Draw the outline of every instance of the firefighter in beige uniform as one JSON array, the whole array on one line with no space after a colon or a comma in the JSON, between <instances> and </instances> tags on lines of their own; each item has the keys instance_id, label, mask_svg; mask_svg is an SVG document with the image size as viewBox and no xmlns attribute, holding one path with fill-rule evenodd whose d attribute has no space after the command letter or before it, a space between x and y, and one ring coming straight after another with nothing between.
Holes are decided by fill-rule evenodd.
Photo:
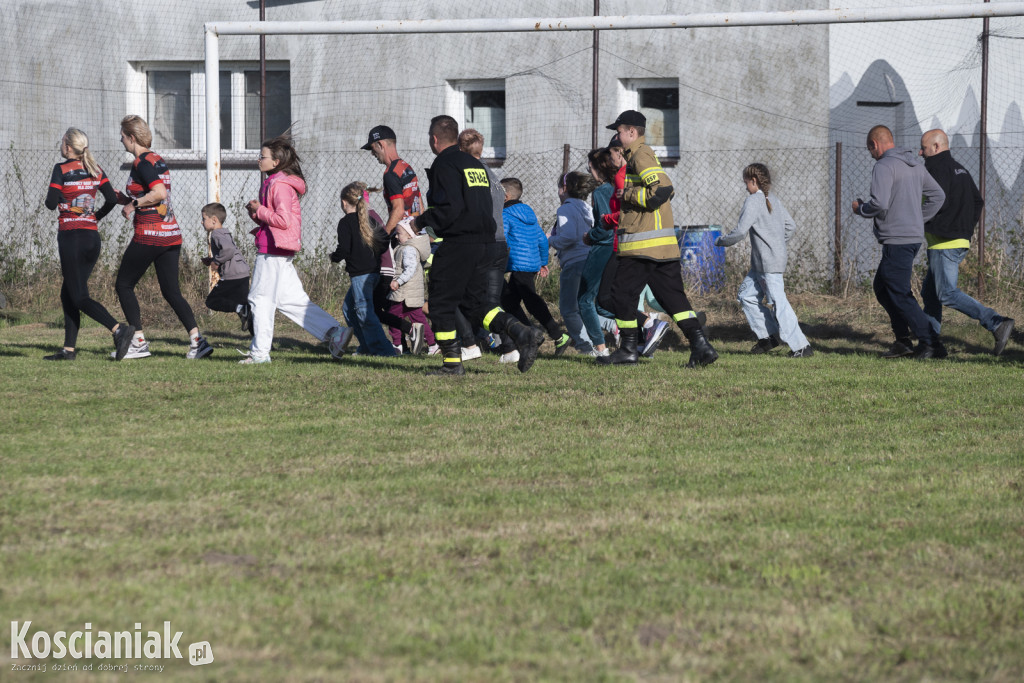
<instances>
[{"instance_id":1,"label":"firefighter in beige uniform","mask_svg":"<svg viewBox=\"0 0 1024 683\"><path fill-rule=\"evenodd\" d=\"M618 267L608 297L621 334L621 346L612 355L596 359L600 364L635 364L638 360L637 346L639 333L636 317L636 303L645 286L649 285L656 298L680 328L692 348L687 367L705 366L714 362L719 355L706 339L684 290L679 267L680 252L674 229L670 204L673 193L671 182L652 150L644 141L646 118L639 112L627 109L608 128L617 131L624 148L627 168L625 187L620 191L621 207L618 235Z\"/></svg>"}]
</instances>

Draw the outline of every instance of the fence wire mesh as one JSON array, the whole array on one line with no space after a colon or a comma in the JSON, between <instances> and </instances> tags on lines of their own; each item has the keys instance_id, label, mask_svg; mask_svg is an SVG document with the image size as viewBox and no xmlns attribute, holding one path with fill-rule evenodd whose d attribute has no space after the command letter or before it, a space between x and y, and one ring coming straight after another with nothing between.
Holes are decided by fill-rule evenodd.
<instances>
[{"instance_id":1,"label":"fence wire mesh","mask_svg":"<svg viewBox=\"0 0 1024 683\"><path fill-rule=\"evenodd\" d=\"M671 205L677 226L714 225L726 232L734 227L746 193L740 177L742 168L755 160L766 164L772 170L776 193L785 203L799 227L790 249L788 280L796 290L821 290L836 282L845 287L867 280L881 256L869 222L850 213L851 202L868 195L873 161L863 148L842 150L839 220L839 271L836 267L836 148L817 149L732 150L682 153L678 160L666 160L666 169L677 191ZM0 151L0 210L9 217L9 228L0 237L3 278L9 282L34 264L56 261L55 215L43 206L50 171L59 158L55 151L11 149ZM346 184L357 179L379 187L383 169L367 151L344 152L300 151L309 190L303 199L304 247L310 259L334 249L337 223L340 218L339 191ZM1019 173L1012 188L990 182L987 200L987 234L990 258L1006 260L1005 278L1019 275L1021 228L1024 217L1024 173ZM495 169L499 177L518 177L524 184L524 197L546 227L552 226L558 204L556 183L566 165L565 148L536 153L511 154ZM186 252L197 253L206 249L199 211L206 202L206 179L204 167L171 164L173 207L184 232ZM230 216L226 227L234 233L236 241L252 257L251 223L243 206L257 196L261 178L253 163L238 162L224 170L222 197ZM114 211L101 223L105 262L115 263L131 235L131 224ZM125 185L129 167L124 153L100 152L95 155L116 188ZM1024 168L1024 148L995 148L989 150L990 179L996 167ZM428 150L402 151L402 157L418 171L423 188L428 188L425 171L434 157ZM977 178L979 153L977 148L953 149L954 156ZM567 169L585 171L587 150L569 147ZM741 269L749 257L748 243L728 250L728 263ZM370 202L380 214L386 211L383 196L374 193Z\"/></svg>"}]
</instances>

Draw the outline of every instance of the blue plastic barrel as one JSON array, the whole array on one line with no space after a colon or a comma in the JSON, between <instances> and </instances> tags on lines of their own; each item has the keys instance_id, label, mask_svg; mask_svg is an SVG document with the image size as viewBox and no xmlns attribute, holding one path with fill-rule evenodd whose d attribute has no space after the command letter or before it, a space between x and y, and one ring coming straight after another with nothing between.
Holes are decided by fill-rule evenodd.
<instances>
[{"instance_id":1,"label":"blue plastic barrel","mask_svg":"<svg viewBox=\"0 0 1024 683\"><path fill-rule=\"evenodd\" d=\"M695 284L700 291L717 291L725 285L725 247L715 247L714 242L722 234L720 225L693 225L691 226L676 226L675 230L681 253L681 264L684 278L690 283Z\"/></svg>"}]
</instances>

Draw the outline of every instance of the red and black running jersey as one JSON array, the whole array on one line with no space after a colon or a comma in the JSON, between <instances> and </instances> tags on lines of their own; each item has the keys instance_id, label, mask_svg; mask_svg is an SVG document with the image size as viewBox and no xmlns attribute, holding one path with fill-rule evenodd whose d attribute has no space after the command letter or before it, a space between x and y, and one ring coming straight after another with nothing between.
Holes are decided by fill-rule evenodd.
<instances>
[{"instance_id":1,"label":"red and black running jersey","mask_svg":"<svg viewBox=\"0 0 1024 683\"><path fill-rule=\"evenodd\" d=\"M418 181L415 171L404 160L398 159L389 165L383 177L384 194L390 211L394 199L401 198L404 202L404 217L417 216L423 212L423 205L418 185Z\"/></svg>"},{"instance_id":2,"label":"red and black running jersey","mask_svg":"<svg viewBox=\"0 0 1024 683\"><path fill-rule=\"evenodd\" d=\"M97 219L95 210L97 199L97 191L105 184L109 186L109 180L102 170L99 178L95 178L88 173L80 160L74 159L54 165L49 187L60 192L60 198L56 207L59 211L58 220L58 231L64 231L80 229L97 230Z\"/></svg>"},{"instance_id":3,"label":"red and black running jersey","mask_svg":"<svg viewBox=\"0 0 1024 683\"><path fill-rule=\"evenodd\" d=\"M164 160L154 152L146 152L134 161L126 188L126 194L132 199L146 195L156 184L163 184L167 190L167 197L157 205L137 208L134 214L134 234L133 241L140 244L158 246L173 246L182 244L181 231L173 213L171 198L171 187L169 171Z\"/></svg>"}]
</instances>

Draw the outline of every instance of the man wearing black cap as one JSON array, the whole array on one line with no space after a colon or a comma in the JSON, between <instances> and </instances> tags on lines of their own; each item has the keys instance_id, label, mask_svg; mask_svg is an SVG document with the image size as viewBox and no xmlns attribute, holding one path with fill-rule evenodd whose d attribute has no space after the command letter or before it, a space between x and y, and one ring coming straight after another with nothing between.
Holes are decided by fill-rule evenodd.
<instances>
[{"instance_id":1,"label":"man wearing black cap","mask_svg":"<svg viewBox=\"0 0 1024 683\"><path fill-rule=\"evenodd\" d=\"M679 268L680 252L676 238L670 204L673 193L671 182L653 151L644 141L646 118L638 111L628 110L621 113L613 124L606 127L616 131L623 146L626 165L626 179L624 189L615 191L622 204L618 228L618 265L608 298L621 334L620 347L612 355L596 358L600 364L634 364L638 362L638 329L636 315L636 302L647 284L665 310L679 326L692 347L687 367L705 366L714 362L719 356L707 340L684 291Z\"/></svg>"},{"instance_id":2,"label":"man wearing black cap","mask_svg":"<svg viewBox=\"0 0 1024 683\"><path fill-rule=\"evenodd\" d=\"M422 214L423 206L417 176L413 168L397 155L395 132L389 126L379 125L370 130L367 142L361 149L369 150L377 161L387 168L383 176L383 192L390 211L383 230L391 236L401 219ZM407 336L410 351L422 345L424 333L423 326L390 313L388 297L395 271L390 249L385 249L380 258L381 271L378 283L374 290L374 307L381 322L395 329L400 329Z\"/></svg>"},{"instance_id":3,"label":"man wearing black cap","mask_svg":"<svg viewBox=\"0 0 1024 683\"><path fill-rule=\"evenodd\" d=\"M414 221L417 229L428 227L443 241L434 256L429 282L430 321L443 355L443 365L436 375L463 375L461 343L456 327L456 310L461 310L470 322L492 332L508 335L514 342L520 354L518 369L525 373L536 360L539 344L545 339L542 331L525 325L486 299L488 271L492 266L487 258L488 246L494 243L496 227L492 206L490 180L486 169L480 161L460 149L457 143L459 131L457 122L449 115L433 117L429 130L429 145L437 157L429 169L428 208Z\"/></svg>"}]
</instances>

